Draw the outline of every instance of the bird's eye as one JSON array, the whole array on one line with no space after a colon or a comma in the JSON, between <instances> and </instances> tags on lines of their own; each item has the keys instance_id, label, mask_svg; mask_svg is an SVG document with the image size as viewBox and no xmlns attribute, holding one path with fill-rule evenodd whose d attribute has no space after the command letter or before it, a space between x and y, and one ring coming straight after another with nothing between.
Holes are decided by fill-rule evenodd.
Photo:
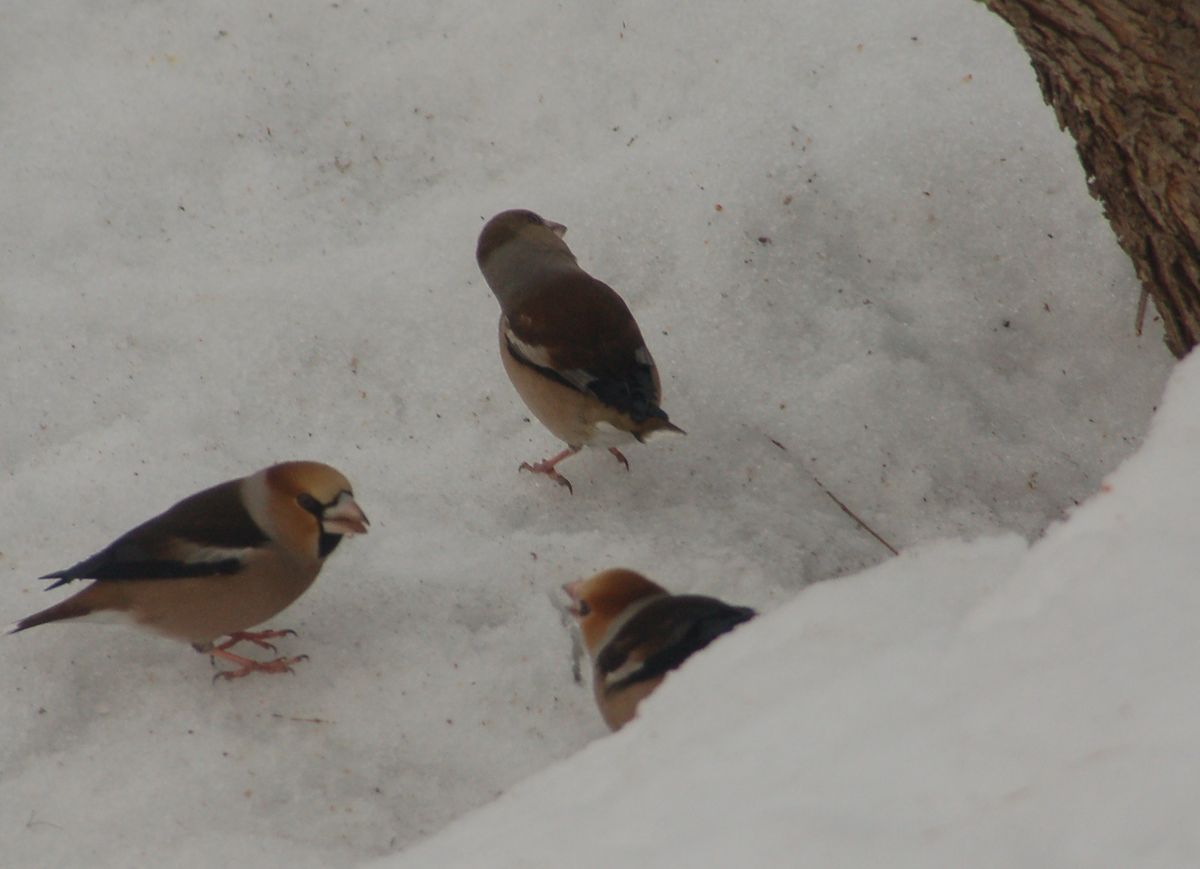
<instances>
[{"instance_id":1,"label":"bird's eye","mask_svg":"<svg viewBox=\"0 0 1200 869\"><path fill-rule=\"evenodd\" d=\"M303 509L319 519L323 516L324 508L320 502L308 493L301 493L296 499L298 505Z\"/></svg>"},{"instance_id":2,"label":"bird's eye","mask_svg":"<svg viewBox=\"0 0 1200 869\"><path fill-rule=\"evenodd\" d=\"M579 616L584 617L590 614L591 608L587 602L583 600L579 600L576 607Z\"/></svg>"}]
</instances>

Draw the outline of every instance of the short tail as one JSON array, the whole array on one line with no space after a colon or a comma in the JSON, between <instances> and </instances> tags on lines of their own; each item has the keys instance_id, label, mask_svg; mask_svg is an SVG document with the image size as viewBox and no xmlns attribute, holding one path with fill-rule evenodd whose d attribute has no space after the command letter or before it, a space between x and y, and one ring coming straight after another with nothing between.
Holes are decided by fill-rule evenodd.
<instances>
[{"instance_id":1,"label":"short tail","mask_svg":"<svg viewBox=\"0 0 1200 869\"><path fill-rule=\"evenodd\" d=\"M48 608L24 618L9 627L6 632L10 635L47 623L86 616L92 612L90 607L78 601L76 596L65 600Z\"/></svg>"},{"instance_id":2,"label":"short tail","mask_svg":"<svg viewBox=\"0 0 1200 869\"><path fill-rule=\"evenodd\" d=\"M660 411L660 415L651 416L638 422L633 434L638 441L643 442L650 436L662 433L668 433L686 435L684 430L671 422L665 412Z\"/></svg>"}]
</instances>

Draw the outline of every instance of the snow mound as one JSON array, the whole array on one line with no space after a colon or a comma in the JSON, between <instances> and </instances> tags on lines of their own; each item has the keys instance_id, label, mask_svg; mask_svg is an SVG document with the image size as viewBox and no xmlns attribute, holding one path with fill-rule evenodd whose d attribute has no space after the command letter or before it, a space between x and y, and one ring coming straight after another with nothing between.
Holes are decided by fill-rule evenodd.
<instances>
[{"instance_id":1,"label":"snow mound","mask_svg":"<svg viewBox=\"0 0 1200 869\"><path fill-rule=\"evenodd\" d=\"M1197 731L1200 727L1200 658L1197 512L1200 496L1188 482L1200 478L1200 357L1179 367L1145 446L1106 481L1101 492L1031 548L1014 536L926 545L858 575L812 586L793 600L706 649L664 683L631 725L539 775L381 867L724 866L1179 866L1200 859Z\"/></svg>"}]
</instances>

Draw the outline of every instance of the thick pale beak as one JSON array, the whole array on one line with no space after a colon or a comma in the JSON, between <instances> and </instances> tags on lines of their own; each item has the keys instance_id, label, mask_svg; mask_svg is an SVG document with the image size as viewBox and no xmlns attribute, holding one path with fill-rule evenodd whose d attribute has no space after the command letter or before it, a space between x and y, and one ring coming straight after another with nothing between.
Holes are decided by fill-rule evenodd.
<instances>
[{"instance_id":1,"label":"thick pale beak","mask_svg":"<svg viewBox=\"0 0 1200 869\"><path fill-rule=\"evenodd\" d=\"M579 608L579 602L584 580L581 579L563 584L562 588L571 600L572 604L567 607L567 611L578 618L582 615Z\"/></svg>"},{"instance_id":2,"label":"thick pale beak","mask_svg":"<svg viewBox=\"0 0 1200 869\"><path fill-rule=\"evenodd\" d=\"M550 221L546 221L545 225L549 229L557 236L561 238L565 235L567 228L565 225Z\"/></svg>"},{"instance_id":3,"label":"thick pale beak","mask_svg":"<svg viewBox=\"0 0 1200 869\"><path fill-rule=\"evenodd\" d=\"M349 493L343 492L334 503L325 509L322 514L321 523L322 529L327 533L344 535L367 534L369 521L363 512Z\"/></svg>"}]
</instances>

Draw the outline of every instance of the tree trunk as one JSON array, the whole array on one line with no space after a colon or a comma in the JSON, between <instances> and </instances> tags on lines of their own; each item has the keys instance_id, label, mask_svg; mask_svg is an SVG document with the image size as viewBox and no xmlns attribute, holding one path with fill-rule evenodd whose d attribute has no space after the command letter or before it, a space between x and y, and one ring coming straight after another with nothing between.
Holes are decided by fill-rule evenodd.
<instances>
[{"instance_id":1,"label":"tree trunk","mask_svg":"<svg viewBox=\"0 0 1200 869\"><path fill-rule=\"evenodd\" d=\"M1029 54L1046 101L1054 107L1060 124L1074 136L1091 192L1100 200L1122 247L1132 259L1144 291L1153 298L1165 324L1167 345L1177 357L1186 354L1200 339L1200 0L986 0L988 6L1011 25Z\"/></svg>"}]
</instances>

